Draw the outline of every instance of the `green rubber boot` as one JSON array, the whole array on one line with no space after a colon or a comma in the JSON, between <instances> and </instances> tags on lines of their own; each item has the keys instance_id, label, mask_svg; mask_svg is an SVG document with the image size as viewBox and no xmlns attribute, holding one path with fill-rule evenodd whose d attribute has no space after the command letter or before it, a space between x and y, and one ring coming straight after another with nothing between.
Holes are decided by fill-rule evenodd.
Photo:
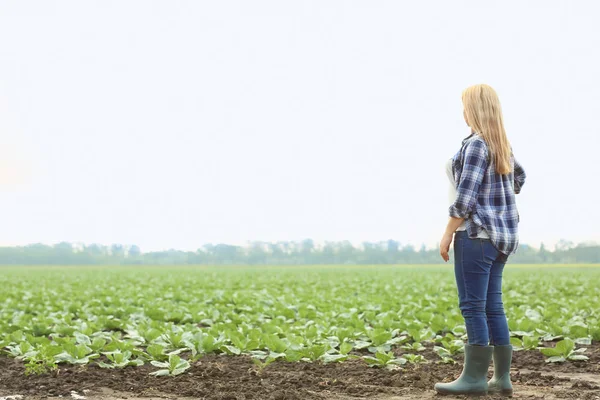
<instances>
[{"instance_id":1,"label":"green rubber boot","mask_svg":"<svg viewBox=\"0 0 600 400\"><path fill-rule=\"evenodd\" d=\"M493 350L493 346L484 346L466 345L463 371L458 379L450 383L437 383L434 388L439 394L446 395L473 395L475 396L486 395L488 391L487 376L488 369L492 356Z\"/></svg>"},{"instance_id":2,"label":"green rubber boot","mask_svg":"<svg viewBox=\"0 0 600 400\"><path fill-rule=\"evenodd\" d=\"M512 352L513 350L511 345L506 345L504 346L494 346L493 354L494 374L492 378L488 383L488 391L491 393L499 393L506 396L512 396L513 392L512 384L510 378L510 370L512 358Z\"/></svg>"}]
</instances>

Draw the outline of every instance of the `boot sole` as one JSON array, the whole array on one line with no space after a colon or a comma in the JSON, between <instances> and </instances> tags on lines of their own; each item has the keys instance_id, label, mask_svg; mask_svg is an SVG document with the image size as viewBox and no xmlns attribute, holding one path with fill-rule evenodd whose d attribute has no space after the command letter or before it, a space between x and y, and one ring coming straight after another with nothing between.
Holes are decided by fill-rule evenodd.
<instances>
[{"instance_id":1,"label":"boot sole","mask_svg":"<svg viewBox=\"0 0 600 400\"><path fill-rule=\"evenodd\" d=\"M513 395L513 389L504 389L502 390L489 390L488 393L491 394L497 394L508 397L512 397Z\"/></svg>"},{"instance_id":2,"label":"boot sole","mask_svg":"<svg viewBox=\"0 0 600 400\"><path fill-rule=\"evenodd\" d=\"M437 394L444 396L454 395L455 396L460 396L479 397L488 395L488 391L465 392L458 392L439 390L436 389Z\"/></svg>"}]
</instances>

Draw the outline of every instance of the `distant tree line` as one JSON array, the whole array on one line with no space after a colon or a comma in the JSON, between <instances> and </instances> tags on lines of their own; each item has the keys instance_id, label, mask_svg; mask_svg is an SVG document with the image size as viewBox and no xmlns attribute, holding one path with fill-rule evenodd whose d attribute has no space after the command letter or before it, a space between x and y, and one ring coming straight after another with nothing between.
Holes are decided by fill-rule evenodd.
<instances>
[{"instance_id":1,"label":"distant tree line","mask_svg":"<svg viewBox=\"0 0 600 400\"><path fill-rule=\"evenodd\" d=\"M418 249L411 245L404 245L394 240L375 242L365 242L358 246L353 246L349 241L327 242L317 245L311 238L301 241L282 241L274 243L257 241L251 242L246 246L237 246L225 244L207 244L195 251L172 250L143 253L137 245L127 246L116 244L109 246L96 244L86 245L63 242L52 246L41 244L35 244L17 247L0 247L0 265L122 265L145 264L173 265L192 264L217 265L230 265L234 264L249 265L358 264L437 264L442 262L437 249L427 249L424 245ZM575 244L562 240L553 251L546 250L543 244L537 249L527 245L521 245L517 253L510 258L510 263L600 263L600 244Z\"/></svg>"}]
</instances>

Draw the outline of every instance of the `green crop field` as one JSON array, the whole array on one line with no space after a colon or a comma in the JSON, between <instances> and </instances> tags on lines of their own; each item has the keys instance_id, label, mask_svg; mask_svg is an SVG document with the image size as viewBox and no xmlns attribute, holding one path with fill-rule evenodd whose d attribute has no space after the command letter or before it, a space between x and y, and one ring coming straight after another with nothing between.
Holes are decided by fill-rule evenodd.
<instances>
[{"instance_id":1,"label":"green crop field","mask_svg":"<svg viewBox=\"0 0 600 400\"><path fill-rule=\"evenodd\" d=\"M96 363L105 368L120 368L131 365L152 364L156 375L176 375L185 371L192 361L208 353L247 354L253 357L259 368L275 360L341 362L351 358L363 358L369 365L393 368L405 363L434 362L452 363L454 356L462 350L465 331L458 307L452 267L428 266L312 266L302 267L0 267L0 348L4 354L22 360L28 373L41 373L56 368L57 363L83 364ZM586 356L575 348L600 340L600 268L591 266L551 267L510 265L505 271L504 298L515 348L536 349L545 341L565 340L544 352L549 361L583 360ZM433 344L438 358L428 360L419 354L424 344ZM399 358L391 350L396 346L409 351Z\"/></svg>"}]
</instances>

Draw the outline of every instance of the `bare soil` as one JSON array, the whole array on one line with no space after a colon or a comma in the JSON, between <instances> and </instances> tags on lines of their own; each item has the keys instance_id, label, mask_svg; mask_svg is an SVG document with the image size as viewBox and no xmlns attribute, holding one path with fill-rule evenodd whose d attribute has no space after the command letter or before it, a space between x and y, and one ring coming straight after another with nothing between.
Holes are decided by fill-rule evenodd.
<instances>
[{"instance_id":1,"label":"bare soil","mask_svg":"<svg viewBox=\"0 0 600 400\"><path fill-rule=\"evenodd\" d=\"M373 399L386 400L409 399L439 399L432 387L437 382L454 380L461 372L461 363L453 365L432 363L404 366L402 370L370 369L362 360L353 360L337 364L276 362L259 371L248 356L206 355L184 374L174 377L155 377L148 374L155 369L148 365L117 370L101 369L94 364L86 366L61 366L58 372L27 377L22 362L6 357L0 357L0 397L20 395L22 399L49 399L85 397L89 400L146 399L280 400L339 399ZM600 344L596 343L588 348L589 361L549 365L538 351L516 352L514 356L512 378L515 390L514 398L531 399L569 399L600 400ZM440 359L428 348L423 354L430 360ZM485 399L502 398L498 396L486 396Z\"/></svg>"}]
</instances>

